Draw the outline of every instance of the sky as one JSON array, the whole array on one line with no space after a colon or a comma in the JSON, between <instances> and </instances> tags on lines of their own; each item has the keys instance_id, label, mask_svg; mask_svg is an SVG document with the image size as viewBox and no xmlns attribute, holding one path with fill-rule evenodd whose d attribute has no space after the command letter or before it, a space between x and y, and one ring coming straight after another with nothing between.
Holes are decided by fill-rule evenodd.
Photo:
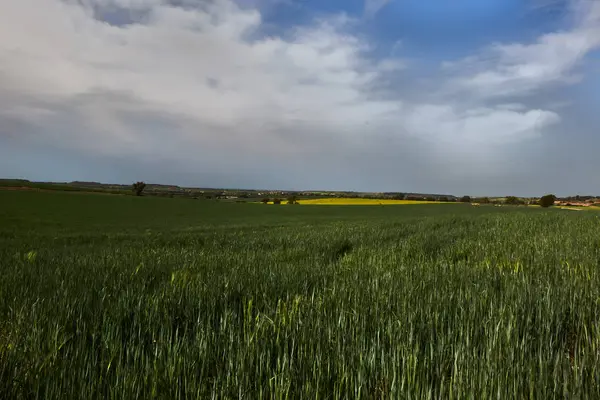
<instances>
[{"instance_id":1,"label":"sky","mask_svg":"<svg viewBox=\"0 0 600 400\"><path fill-rule=\"evenodd\" d=\"M80 180L122 184L137 181L199 187L301 190L335 190L440 193L459 195L518 196L600 194L600 0L61 0L9 0L0 2L0 177L48 181Z\"/></svg>"}]
</instances>

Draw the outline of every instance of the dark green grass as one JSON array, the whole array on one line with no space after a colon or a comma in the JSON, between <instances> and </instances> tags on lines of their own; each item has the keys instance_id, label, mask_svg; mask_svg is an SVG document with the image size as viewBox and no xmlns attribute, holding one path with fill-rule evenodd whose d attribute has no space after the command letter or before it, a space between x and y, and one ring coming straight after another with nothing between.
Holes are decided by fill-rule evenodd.
<instances>
[{"instance_id":1,"label":"dark green grass","mask_svg":"<svg viewBox=\"0 0 600 400\"><path fill-rule=\"evenodd\" d=\"M352 207L227 204L209 201L59 193L0 192L0 398L119 398L492 398L599 398L600 292L600 220L595 212L440 205Z\"/></svg>"}]
</instances>

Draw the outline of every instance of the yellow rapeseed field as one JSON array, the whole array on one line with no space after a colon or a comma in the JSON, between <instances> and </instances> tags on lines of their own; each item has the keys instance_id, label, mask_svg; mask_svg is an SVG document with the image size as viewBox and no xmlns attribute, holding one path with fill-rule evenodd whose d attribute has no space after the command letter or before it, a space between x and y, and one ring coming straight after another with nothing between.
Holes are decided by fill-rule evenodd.
<instances>
[{"instance_id":1,"label":"yellow rapeseed field","mask_svg":"<svg viewBox=\"0 0 600 400\"><path fill-rule=\"evenodd\" d=\"M383 199L348 198L319 198L317 199L304 199L297 201L302 205L372 205L400 205L423 204L440 204L440 202L430 201L399 200Z\"/></svg>"}]
</instances>

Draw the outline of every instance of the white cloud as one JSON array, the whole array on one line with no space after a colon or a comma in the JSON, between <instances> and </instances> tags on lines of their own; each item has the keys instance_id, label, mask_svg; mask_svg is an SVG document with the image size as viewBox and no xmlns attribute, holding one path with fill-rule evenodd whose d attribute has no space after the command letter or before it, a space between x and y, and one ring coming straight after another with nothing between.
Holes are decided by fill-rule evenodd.
<instances>
[{"instance_id":1,"label":"white cloud","mask_svg":"<svg viewBox=\"0 0 600 400\"><path fill-rule=\"evenodd\" d=\"M493 149L493 145L519 142L523 140L538 136L544 128L560 121L560 117L553 112L541 110L530 110L522 111L503 105L491 108L483 107L469 109L463 112L459 112L451 107L426 105L417 107L410 113L406 123L408 130L417 137L430 139L432 143L447 149L458 141L464 146L472 146L479 151L484 145L486 149Z\"/></svg>"},{"instance_id":2,"label":"white cloud","mask_svg":"<svg viewBox=\"0 0 600 400\"><path fill-rule=\"evenodd\" d=\"M373 16L384 7L388 4L390 0L365 0L365 14L368 16Z\"/></svg>"},{"instance_id":3,"label":"white cloud","mask_svg":"<svg viewBox=\"0 0 600 400\"><path fill-rule=\"evenodd\" d=\"M496 108L501 110L518 111L526 110L527 108L524 104L518 103L508 103L506 104L497 104Z\"/></svg>"},{"instance_id":4,"label":"white cloud","mask_svg":"<svg viewBox=\"0 0 600 400\"><path fill-rule=\"evenodd\" d=\"M262 126L266 124L287 124L294 118L333 127L347 127L354 122L376 117L378 113L389 110L390 105L373 101L365 102L361 97L361 87L376 78L378 65L370 64L359 55L364 44L354 37L338 31L337 21L321 23L310 28L298 29L289 41L276 38L252 41L248 38L262 23L257 11L245 11L228 1L215 2L203 11L151 4L145 24L115 27L94 19L81 7L56 1L25 0L17 3L3 3L0 9L0 52L3 67L1 78L5 101L12 102L16 94L55 103L64 102L87 93L129 93L135 102L128 106L146 110L153 109L186 117L224 128L244 127L257 135L248 141L260 140ZM94 103L93 107L104 119L108 105ZM389 69L390 64L383 64L382 68Z\"/></svg>"},{"instance_id":5,"label":"white cloud","mask_svg":"<svg viewBox=\"0 0 600 400\"><path fill-rule=\"evenodd\" d=\"M585 56L590 52L600 47L600 2L584 0L574 1L575 28L567 31L544 34L532 44L495 44L480 55L469 57L459 63L445 63L443 67L457 72L466 71L463 76L451 81L451 91L467 91L481 98L496 98L527 95L551 85L577 82L580 78L574 72Z\"/></svg>"},{"instance_id":6,"label":"white cloud","mask_svg":"<svg viewBox=\"0 0 600 400\"><path fill-rule=\"evenodd\" d=\"M447 156L454 163L468 155L493 157L495 146L537 138L545 128L560 121L557 113L507 101L497 105L474 104L458 97L443 101L417 104L400 94L391 100L377 99L369 89L388 74L401 74L406 67L401 59L372 60L365 55L369 43L349 31L352 21L343 16L322 20L312 25L290 30L285 37L261 37L262 15L255 9L242 9L232 1L220 0L200 3L189 0L185 8L172 6L163 0L23 0L0 3L0 124L22 127L10 136L92 153L121 156L130 154L162 156L195 166L196 158L206 158L217 164L224 159L284 161L288 157L311 158L326 157L343 160L346 154L359 154L365 146L387 152L385 138L416 140L431 145L431 157ZM460 86L487 98L535 90L549 83L566 78L584 52L596 45L597 26L583 23L576 31L543 36L535 45L496 45L491 51L499 56L491 63L475 58L482 68L457 80ZM99 11L108 8L144 11L142 20L123 26L112 25L98 19ZM367 9L375 10L386 2L367 2Z\"/></svg>"}]
</instances>

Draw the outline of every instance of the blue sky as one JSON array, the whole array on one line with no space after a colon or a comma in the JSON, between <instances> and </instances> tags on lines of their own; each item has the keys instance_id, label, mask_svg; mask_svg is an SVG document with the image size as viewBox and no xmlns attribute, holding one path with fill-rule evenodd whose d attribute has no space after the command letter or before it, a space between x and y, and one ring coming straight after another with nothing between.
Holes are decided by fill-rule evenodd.
<instances>
[{"instance_id":1,"label":"blue sky","mask_svg":"<svg viewBox=\"0 0 600 400\"><path fill-rule=\"evenodd\" d=\"M336 0L330 1L308 0L298 0L275 3L266 8L264 22L280 28L298 24L310 24L314 18L339 13L343 13L359 21L354 27L356 32L365 35L385 52L390 52L396 45L396 52L399 51L398 43L402 44L403 54L423 57L423 61L437 61L441 58L467 56L480 46L484 46L491 41L515 41L533 39L544 32L566 27L567 2L544 8L532 8L533 3L521 0L464 0L450 1L428 0L400 0L392 1ZM369 12L366 3L383 4L376 12Z\"/></svg>"},{"instance_id":2,"label":"blue sky","mask_svg":"<svg viewBox=\"0 0 600 400\"><path fill-rule=\"evenodd\" d=\"M600 161L597 157L600 96L600 2L589 0L133 0L22 0L0 3L0 176L41 180L88 180L123 183L140 180L189 186L423 192L482 195L600 194Z\"/></svg>"}]
</instances>

